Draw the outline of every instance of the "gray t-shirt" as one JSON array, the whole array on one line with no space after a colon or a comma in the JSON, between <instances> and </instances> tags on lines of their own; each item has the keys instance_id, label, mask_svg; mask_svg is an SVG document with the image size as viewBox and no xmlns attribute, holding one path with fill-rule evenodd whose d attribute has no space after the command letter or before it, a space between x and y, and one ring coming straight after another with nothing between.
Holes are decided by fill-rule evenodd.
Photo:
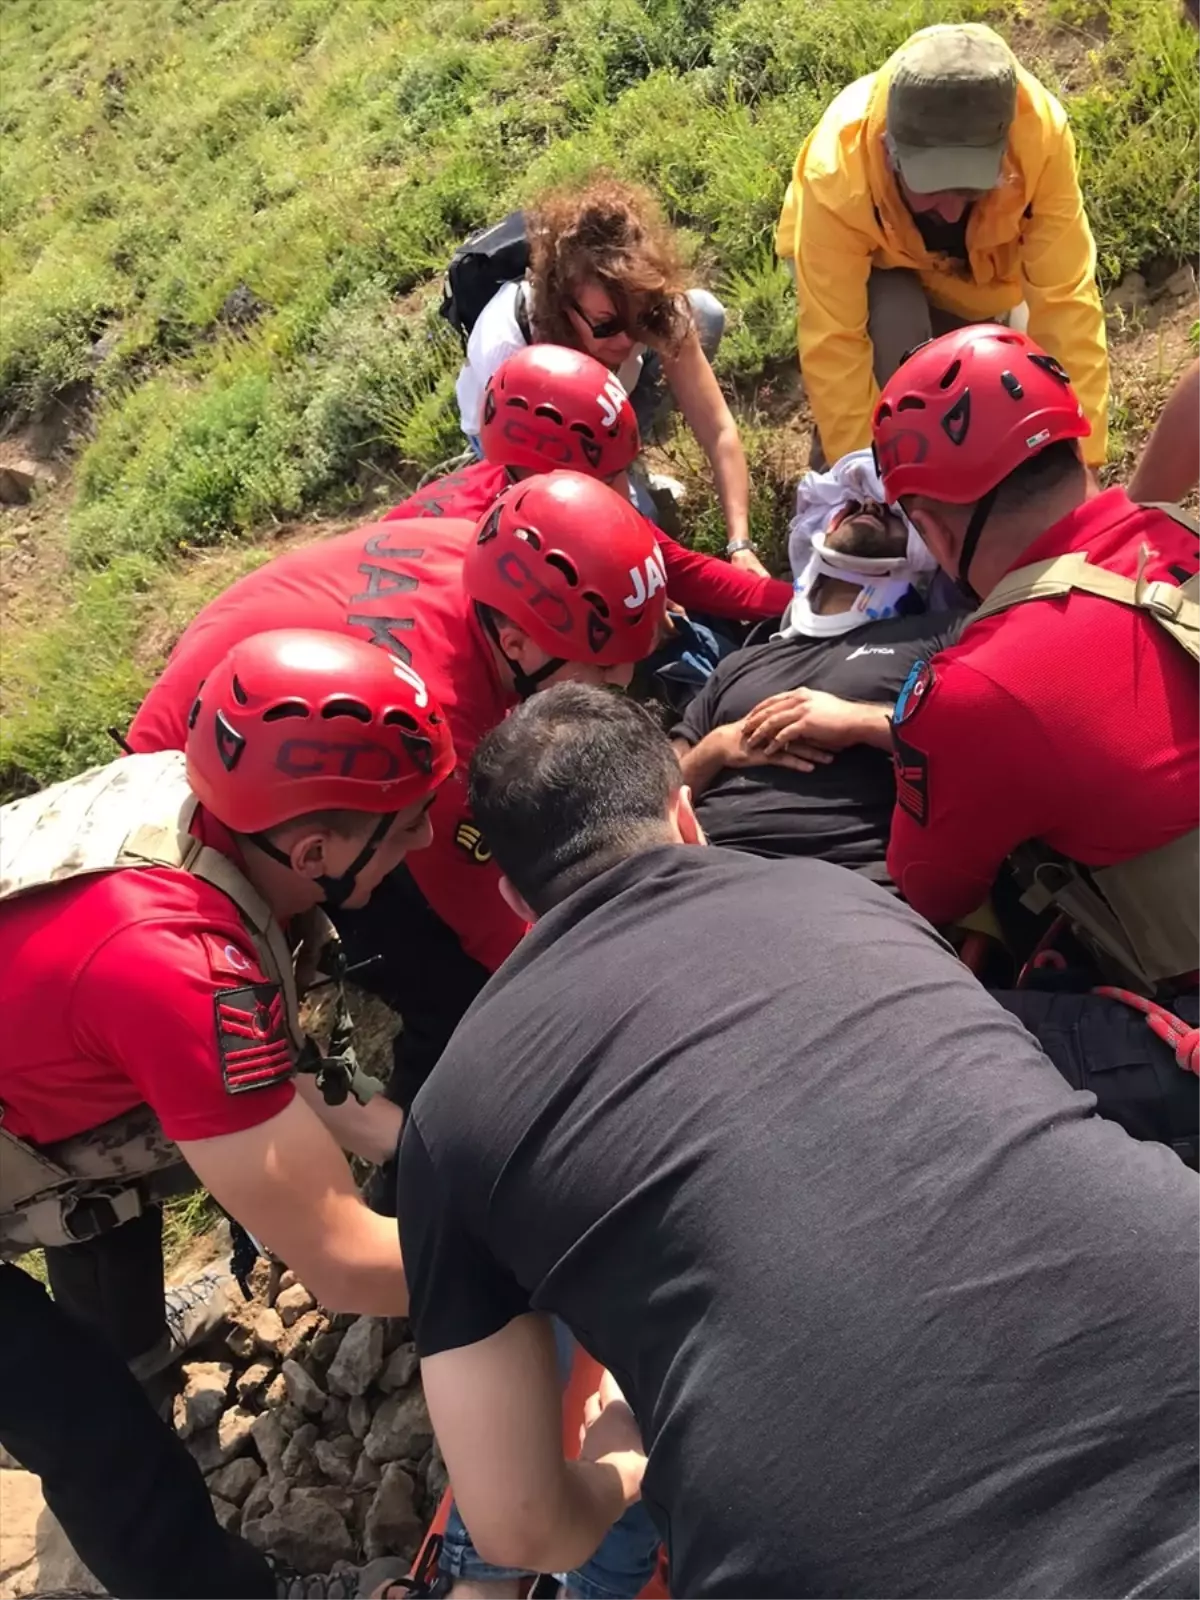
<instances>
[{"instance_id":1,"label":"gray t-shirt","mask_svg":"<svg viewBox=\"0 0 1200 1600\"><path fill-rule=\"evenodd\" d=\"M400 1216L418 1345L424 1355L483 1339L530 1307L560 1315L624 1388L650 1453L643 1496L667 1543L674 1593L691 1596L1103 1596L1196 1594L1197 1180L1167 1149L1137 1143L1093 1114L1094 1097L1071 1091L1023 1029L989 998L924 921L860 876L818 862L767 861L715 848L660 847L611 869L545 916L474 1003L416 1102L401 1145Z\"/></svg>"}]
</instances>

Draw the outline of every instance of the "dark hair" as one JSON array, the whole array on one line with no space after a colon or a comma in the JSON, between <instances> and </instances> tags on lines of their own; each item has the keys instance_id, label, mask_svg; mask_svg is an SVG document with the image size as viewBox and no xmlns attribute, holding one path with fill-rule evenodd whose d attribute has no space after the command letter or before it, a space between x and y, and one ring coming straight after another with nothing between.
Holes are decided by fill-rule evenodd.
<instances>
[{"instance_id":1,"label":"dark hair","mask_svg":"<svg viewBox=\"0 0 1200 1600\"><path fill-rule=\"evenodd\" d=\"M542 913L613 864L666 839L666 817L670 796L682 786L682 772L669 740L643 708L612 690L565 682L533 696L481 741L470 764L470 801L474 819L501 870L535 912Z\"/></svg>"},{"instance_id":2,"label":"dark hair","mask_svg":"<svg viewBox=\"0 0 1200 1600\"><path fill-rule=\"evenodd\" d=\"M531 209L529 233L531 262L533 332L538 340L577 348L579 339L567 311L581 289L591 280L603 286L629 334L670 352L679 348L691 327L691 315L673 237L654 198L647 191L600 173L582 188L567 187L544 194Z\"/></svg>"},{"instance_id":3,"label":"dark hair","mask_svg":"<svg viewBox=\"0 0 1200 1600\"><path fill-rule=\"evenodd\" d=\"M1086 470L1074 440L1065 439L1053 442L1023 462L1002 480L994 504L994 512L1003 516L1023 512L1031 503L1063 487L1073 478L1085 479Z\"/></svg>"}]
</instances>

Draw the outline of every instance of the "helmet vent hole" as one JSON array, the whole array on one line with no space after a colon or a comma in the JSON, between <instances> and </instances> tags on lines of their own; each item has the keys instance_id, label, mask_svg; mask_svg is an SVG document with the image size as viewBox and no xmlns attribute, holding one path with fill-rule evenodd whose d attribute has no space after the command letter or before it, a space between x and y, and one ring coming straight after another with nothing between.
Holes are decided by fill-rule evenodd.
<instances>
[{"instance_id":1,"label":"helmet vent hole","mask_svg":"<svg viewBox=\"0 0 1200 1600\"><path fill-rule=\"evenodd\" d=\"M961 445L966 437L970 424L970 393L968 389L942 419L942 428L953 445Z\"/></svg>"},{"instance_id":2,"label":"helmet vent hole","mask_svg":"<svg viewBox=\"0 0 1200 1600\"><path fill-rule=\"evenodd\" d=\"M236 674L232 678L231 686L233 694L239 705L245 706L248 703L249 697Z\"/></svg>"},{"instance_id":3,"label":"helmet vent hole","mask_svg":"<svg viewBox=\"0 0 1200 1600\"><path fill-rule=\"evenodd\" d=\"M547 403L536 406L533 414L538 417L543 418L561 426L563 422L562 413L555 407Z\"/></svg>"},{"instance_id":4,"label":"helmet vent hole","mask_svg":"<svg viewBox=\"0 0 1200 1600\"><path fill-rule=\"evenodd\" d=\"M345 716L366 724L371 722L372 714L369 708L361 701L345 698L331 701L322 708L321 717L326 720L330 720Z\"/></svg>"},{"instance_id":5,"label":"helmet vent hole","mask_svg":"<svg viewBox=\"0 0 1200 1600\"><path fill-rule=\"evenodd\" d=\"M477 544L482 545L494 539L498 534L501 516L501 509L498 505L490 514L479 530L477 536Z\"/></svg>"},{"instance_id":6,"label":"helmet vent hole","mask_svg":"<svg viewBox=\"0 0 1200 1600\"><path fill-rule=\"evenodd\" d=\"M570 425L570 431L581 435L590 439L595 437L593 429L588 424L581 422L575 422Z\"/></svg>"},{"instance_id":7,"label":"helmet vent hole","mask_svg":"<svg viewBox=\"0 0 1200 1600\"><path fill-rule=\"evenodd\" d=\"M939 381L939 387L944 390L949 388L956 380L961 370L961 360L955 359L947 369Z\"/></svg>"},{"instance_id":8,"label":"helmet vent hole","mask_svg":"<svg viewBox=\"0 0 1200 1600\"><path fill-rule=\"evenodd\" d=\"M549 552L545 558L547 565L551 566L560 571L570 586L578 587L579 578L577 570L567 557L559 552Z\"/></svg>"},{"instance_id":9,"label":"helmet vent hole","mask_svg":"<svg viewBox=\"0 0 1200 1600\"><path fill-rule=\"evenodd\" d=\"M520 409L524 411L528 411L529 407L528 403L523 397L517 396L507 397L505 402L508 407Z\"/></svg>"},{"instance_id":10,"label":"helmet vent hole","mask_svg":"<svg viewBox=\"0 0 1200 1600\"><path fill-rule=\"evenodd\" d=\"M896 408L897 412L909 410L926 410L926 402L916 395L905 395L898 402Z\"/></svg>"},{"instance_id":11,"label":"helmet vent hole","mask_svg":"<svg viewBox=\"0 0 1200 1600\"><path fill-rule=\"evenodd\" d=\"M886 401L879 406L875 415L875 420L876 424L881 423L892 416L892 407Z\"/></svg>"},{"instance_id":12,"label":"helmet vent hole","mask_svg":"<svg viewBox=\"0 0 1200 1600\"><path fill-rule=\"evenodd\" d=\"M527 543L536 551L540 551L542 546L542 538L535 530L527 528L517 528L515 532L515 537Z\"/></svg>"},{"instance_id":13,"label":"helmet vent hole","mask_svg":"<svg viewBox=\"0 0 1200 1600\"><path fill-rule=\"evenodd\" d=\"M384 714L382 720L385 725L394 726L399 726L411 733L419 733L420 729L418 721L409 713L398 709L391 709Z\"/></svg>"},{"instance_id":14,"label":"helmet vent hole","mask_svg":"<svg viewBox=\"0 0 1200 1600\"><path fill-rule=\"evenodd\" d=\"M1024 389L1014 373L1006 369L1001 375L1001 383L1006 392L1015 400L1020 401L1024 396Z\"/></svg>"},{"instance_id":15,"label":"helmet vent hole","mask_svg":"<svg viewBox=\"0 0 1200 1600\"><path fill-rule=\"evenodd\" d=\"M1032 363L1054 378L1065 387L1069 387L1070 379L1065 370L1057 360L1052 356L1040 353L1030 353L1029 358Z\"/></svg>"},{"instance_id":16,"label":"helmet vent hole","mask_svg":"<svg viewBox=\"0 0 1200 1600\"><path fill-rule=\"evenodd\" d=\"M274 722L291 718L306 718L310 715L309 708L304 702L297 700L291 700L274 705L264 712L262 718L263 722Z\"/></svg>"},{"instance_id":17,"label":"helmet vent hole","mask_svg":"<svg viewBox=\"0 0 1200 1600\"><path fill-rule=\"evenodd\" d=\"M607 603L601 595L594 591L585 591L581 597L606 619L610 617L610 609Z\"/></svg>"},{"instance_id":18,"label":"helmet vent hole","mask_svg":"<svg viewBox=\"0 0 1200 1600\"><path fill-rule=\"evenodd\" d=\"M198 693L193 703L189 712L187 720L187 729L192 730L196 725L201 708L201 699Z\"/></svg>"}]
</instances>

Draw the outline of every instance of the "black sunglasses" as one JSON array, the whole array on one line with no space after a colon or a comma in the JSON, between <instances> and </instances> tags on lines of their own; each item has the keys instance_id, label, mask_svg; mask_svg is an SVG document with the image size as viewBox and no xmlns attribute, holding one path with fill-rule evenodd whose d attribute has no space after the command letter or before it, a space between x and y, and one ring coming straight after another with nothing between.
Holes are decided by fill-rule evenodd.
<instances>
[{"instance_id":1,"label":"black sunglasses","mask_svg":"<svg viewBox=\"0 0 1200 1600\"><path fill-rule=\"evenodd\" d=\"M624 319L617 313L594 322L573 298L570 303L576 313L586 325L594 338L603 341L614 337L626 331L624 325Z\"/></svg>"}]
</instances>

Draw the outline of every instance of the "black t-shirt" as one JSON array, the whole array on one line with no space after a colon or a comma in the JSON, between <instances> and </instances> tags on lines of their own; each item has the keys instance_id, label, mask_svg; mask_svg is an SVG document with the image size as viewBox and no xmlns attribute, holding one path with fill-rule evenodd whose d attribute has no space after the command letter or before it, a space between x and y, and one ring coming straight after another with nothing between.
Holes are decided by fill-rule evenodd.
<instances>
[{"instance_id":1,"label":"black t-shirt","mask_svg":"<svg viewBox=\"0 0 1200 1600\"><path fill-rule=\"evenodd\" d=\"M890 754L873 748L857 745L839 753L831 763L805 774L775 765L723 770L697 799L698 815L711 842L770 857L811 856L856 870L889 887L886 859L895 794ZM739 720L769 695L804 686L852 700L893 704L913 664L957 641L966 612L917 616L871 623L834 639L793 638L746 649L724 658L671 733L695 745L716 727Z\"/></svg>"},{"instance_id":2,"label":"black t-shirt","mask_svg":"<svg viewBox=\"0 0 1200 1600\"><path fill-rule=\"evenodd\" d=\"M927 250L935 254L943 254L965 265L968 259L966 239L967 227L972 210L969 206L957 222L949 223L933 212L912 213L914 221Z\"/></svg>"},{"instance_id":3,"label":"black t-shirt","mask_svg":"<svg viewBox=\"0 0 1200 1600\"><path fill-rule=\"evenodd\" d=\"M766 862L732 851L667 845L612 867L541 920L476 1000L416 1101L401 1145L400 1219L418 1348L427 1355L483 1339L529 1308L560 1315L629 1397L650 1457L643 1496L667 1543L674 1593L689 1596L1120 1596L1162 1568L1161 1594L1196 1594L1197 1182L1168 1149L1137 1143L1093 1114L1094 1098L1070 1090L1021 1026L988 997L926 922L860 877L814 862Z\"/></svg>"}]
</instances>

